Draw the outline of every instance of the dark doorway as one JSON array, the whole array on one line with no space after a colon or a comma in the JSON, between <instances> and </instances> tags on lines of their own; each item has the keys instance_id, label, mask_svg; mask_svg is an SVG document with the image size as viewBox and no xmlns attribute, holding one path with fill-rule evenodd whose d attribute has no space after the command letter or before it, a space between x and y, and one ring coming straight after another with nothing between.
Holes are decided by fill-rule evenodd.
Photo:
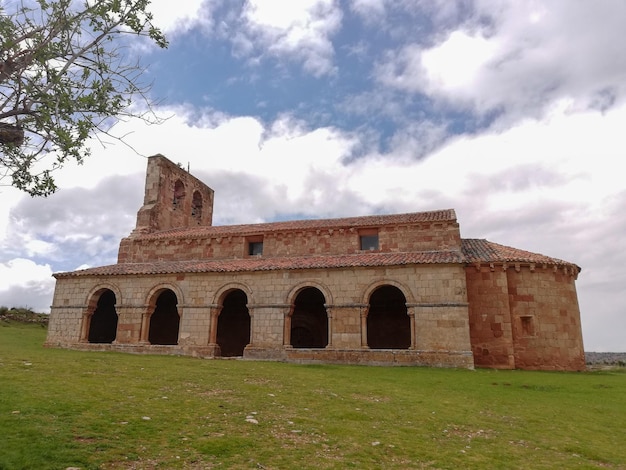
<instances>
[{"instance_id":1,"label":"dark doorway","mask_svg":"<svg viewBox=\"0 0 626 470\"><path fill-rule=\"evenodd\" d=\"M174 345L178 343L178 338L180 318L177 309L177 298L175 293L168 289L161 292L157 299L155 309L150 318L149 338L148 339L151 344L166 345Z\"/></svg>"},{"instance_id":2,"label":"dark doorway","mask_svg":"<svg viewBox=\"0 0 626 470\"><path fill-rule=\"evenodd\" d=\"M247 296L242 290L233 290L225 296L223 303L223 307L218 318L217 335L217 343L220 347L222 357L230 357L243 356L244 348L250 343L250 317L247 305Z\"/></svg>"},{"instance_id":3,"label":"dark doorway","mask_svg":"<svg viewBox=\"0 0 626 470\"><path fill-rule=\"evenodd\" d=\"M112 343L116 337L118 318L115 308L116 298L113 291L106 289L101 294L97 302L96 309L91 317L88 338L89 343Z\"/></svg>"},{"instance_id":4,"label":"dark doorway","mask_svg":"<svg viewBox=\"0 0 626 470\"><path fill-rule=\"evenodd\" d=\"M370 297L369 307L367 319L367 336L368 346L373 349L408 349L411 345L410 319L407 314L406 299L403 293L397 288L393 286L382 286L374 291Z\"/></svg>"},{"instance_id":5,"label":"dark doorway","mask_svg":"<svg viewBox=\"0 0 626 470\"><path fill-rule=\"evenodd\" d=\"M316 288L310 287L302 290L297 296L294 303L294 309L291 321L291 345L295 348L323 348L327 346L328 342L328 318L325 306L325 298L321 291Z\"/></svg>"}]
</instances>

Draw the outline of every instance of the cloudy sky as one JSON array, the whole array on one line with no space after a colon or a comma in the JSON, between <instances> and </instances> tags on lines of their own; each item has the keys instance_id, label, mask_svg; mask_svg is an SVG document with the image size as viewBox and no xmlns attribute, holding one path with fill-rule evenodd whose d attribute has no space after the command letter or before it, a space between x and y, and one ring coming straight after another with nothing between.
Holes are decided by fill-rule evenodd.
<instances>
[{"instance_id":1,"label":"cloudy sky","mask_svg":"<svg viewBox=\"0 0 626 470\"><path fill-rule=\"evenodd\" d=\"M626 158L626 1L549 1L293 0L285 3L272 0L152 0L156 24L166 31L171 46L165 51L143 45L129 49L147 68L144 78L153 82L152 95L160 103L156 112L170 119L156 127L133 121L118 124L113 131L126 137L127 144L93 140L93 156L82 166L69 165L55 175L61 191L46 199L33 199L8 187L0 187L0 305L28 307L49 312L54 286L53 272L115 263L119 240L132 230L143 196L146 156L160 153L185 166L215 190L215 225L304 218L333 217L455 208L464 238L481 238L574 262L583 268L577 282L586 351L626 351Z\"/></svg>"}]
</instances>

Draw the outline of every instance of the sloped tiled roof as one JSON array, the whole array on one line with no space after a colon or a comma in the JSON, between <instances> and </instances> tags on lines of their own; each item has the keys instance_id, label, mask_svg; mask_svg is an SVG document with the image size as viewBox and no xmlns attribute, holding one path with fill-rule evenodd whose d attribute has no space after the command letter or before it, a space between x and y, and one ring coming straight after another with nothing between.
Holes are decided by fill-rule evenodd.
<instances>
[{"instance_id":1,"label":"sloped tiled roof","mask_svg":"<svg viewBox=\"0 0 626 470\"><path fill-rule=\"evenodd\" d=\"M483 239L462 239L462 250L467 263L471 264L479 262L482 263L528 263L552 265L574 268L580 273L581 268L573 263L539 254L499 244Z\"/></svg>"},{"instance_id":2,"label":"sloped tiled roof","mask_svg":"<svg viewBox=\"0 0 626 470\"><path fill-rule=\"evenodd\" d=\"M141 263L123 263L63 273L53 274L57 278L84 276L145 275L183 273L217 273L284 270L341 268L358 267L391 266L414 264L443 264L450 263L455 264L464 262L464 257L460 251L424 251L426 252L388 253L370 252L346 255L307 256L291 257L254 257L239 259L212 259L188 261L168 261Z\"/></svg>"},{"instance_id":3,"label":"sloped tiled roof","mask_svg":"<svg viewBox=\"0 0 626 470\"><path fill-rule=\"evenodd\" d=\"M462 250L407 252L398 253L364 252L355 254L282 257L253 257L237 259L213 259L182 261L166 261L139 263L125 263L54 274L56 278L87 276L146 275L185 273L230 273L260 271L345 268L357 267L396 266L415 264L441 264L514 263L544 265L567 267L580 272L580 267L570 262L494 243L484 239L462 239Z\"/></svg>"},{"instance_id":4,"label":"sloped tiled roof","mask_svg":"<svg viewBox=\"0 0 626 470\"><path fill-rule=\"evenodd\" d=\"M135 234L134 238L144 240L175 238L183 238L244 235L273 233L305 230L371 227L379 227L387 225L400 225L433 222L456 222L456 215L454 209L412 213L385 215L377 215L345 218L301 220L252 224L216 226L207 226L175 229L143 234Z\"/></svg>"}]
</instances>

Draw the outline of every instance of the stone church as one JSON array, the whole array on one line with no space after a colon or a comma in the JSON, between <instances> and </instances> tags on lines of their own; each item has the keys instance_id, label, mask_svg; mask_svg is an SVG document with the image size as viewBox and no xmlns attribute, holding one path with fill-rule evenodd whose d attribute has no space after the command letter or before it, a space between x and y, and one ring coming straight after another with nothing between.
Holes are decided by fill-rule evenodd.
<instances>
[{"instance_id":1,"label":"stone church","mask_svg":"<svg viewBox=\"0 0 626 470\"><path fill-rule=\"evenodd\" d=\"M46 346L77 349L188 355L207 358L226 357L279 361L510 369L583 370L585 366L580 317L575 284L580 268L572 263L479 239L462 239L454 209L402 214L221 226L212 226L214 190L166 158L158 155L148 158L144 203L138 212L135 230L120 242L117 264L55 274L56 285Z\"/></svg>"}]
</instances>

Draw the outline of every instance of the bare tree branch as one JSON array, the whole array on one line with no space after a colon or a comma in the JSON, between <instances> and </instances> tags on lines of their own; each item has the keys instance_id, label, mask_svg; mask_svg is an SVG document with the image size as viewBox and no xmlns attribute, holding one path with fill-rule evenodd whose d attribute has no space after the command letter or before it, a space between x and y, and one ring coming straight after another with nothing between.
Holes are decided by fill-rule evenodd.
<instances>
[{"instance_id":1,"label":"bare tree branch","mask_svg":"<svg viewBox=\"0 0 626 470\"><path fill-rule=\"evenodd\" d=\"M151 24L152 16L148 10L149 0L89 0L80 9L75 0L35 0L40 8L33 9L20 2L2 4L0 10L0 185L4 178L11 178L11 184L33 195L48 195L56 189L51 172L60 167L68 160L80 162L90 154L86 139L101 133L115 139L110 133L111 126L122 117L137 117L153 124L162 121L154 113L148 94L151 86L141 83L143 70L138 62L127 62L120 37L130 34L147 38L160 47L166 47L167 43L162 33ZM147 112L138 112L131 104L137 100L142 101Z\"/></svg>"}]
</instances>

